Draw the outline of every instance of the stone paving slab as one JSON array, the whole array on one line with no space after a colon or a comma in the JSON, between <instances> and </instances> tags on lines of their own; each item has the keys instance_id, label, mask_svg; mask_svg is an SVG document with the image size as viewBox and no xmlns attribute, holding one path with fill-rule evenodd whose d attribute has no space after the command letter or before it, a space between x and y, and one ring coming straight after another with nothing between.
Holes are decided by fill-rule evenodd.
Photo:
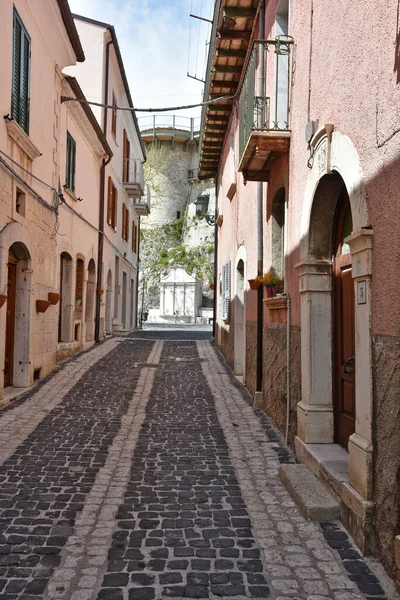
<instances>
[{"instance_id":1,"label":"stone paving slab","mask_svg":"<svg viewBox=\"0 0 400 600\"><path fill-rule=\"evenodd\" d=\"M395 594L385 596L381 585L338 522L316 523L305 520L278 477L279 465L294 460L262 411L254 411L220 354L205 340L192 341L189 332L173 332L161 341L154 330L145 336L112 339L73 361L19 405L0 413L0 434L8 435L0 474L0 600L163 600L167 598L255 599L366 600L394 600ZM25 430L19 432L20 420Z\"/></svg>"}]
</instances>

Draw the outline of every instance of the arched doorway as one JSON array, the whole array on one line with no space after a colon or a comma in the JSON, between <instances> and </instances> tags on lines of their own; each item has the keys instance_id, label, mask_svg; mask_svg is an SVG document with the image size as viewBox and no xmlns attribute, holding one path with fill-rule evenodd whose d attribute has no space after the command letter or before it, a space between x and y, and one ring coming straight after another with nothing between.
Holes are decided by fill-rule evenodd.
<instances>
[{"instance_id":1,"label":"arched doorway","mask_svg":"<svg viewBox=\"0 0 400 600\"><path fill-rule=\"evenodd\" d=\"M239 259L236 269L236 289L234 311L234 373L240 376L244 375L245 357L245 309L244 304L245 300L244 293L244 270L245 268L243 259Z\"/></svg>"},{"instance_id":2,"label":"arched doorway","mask_svg":"<svg viewBox=\"0 0 400 600\"><path fill-rule=\"evenodd\" d=\"M355 400L355 322L354 289L352 274L352 258L349 245L345 241L352 233L352 217L348 194L344 183L336 206L332 242L332 297L333 363L332 367L333 381L334 441L347 450L349 438L355 431L355 419L356 415Z\"/></svg>"},{"instance_id":3,"label":"arched doorway","mask_svg":"<svg viewBox=\"0 0 400 600\"><path fill-rule=\"evenodd\" d=\"M30 306L31 274L29 266L30 258L28 251L22 243L17 242L10 245L7 266L7 292L5 338L4 371L4 386L27 387L29 383L29 353L30 331Z\"/></svg>"},{"instance_id":4,"label":"arched doorway","mask_svg":"<svg viewBox=\"0 0 400 600\"><path fill-rule=\"evenodd\" d=\"M94 341L94 325L95 327L94 318L95 299L96 285L96 274L95 263L93 259L90 259L88 266L88 276L86 288L86 303L85 314L86 336L86 341Z\"/></svg>"},{"instance_id":5,"label":"arched doorway","mask_svg":"<svg viewBox=\"0 0 400 600\"><path fill-rule=\"evenodd\" d=\"M113 292L112 283L112 273L111 269L109 269L107 277L106 301L105 314L105 330L106 334L112 334L112 296Z\"/></svg>"},{"instance_id":6,"label":"arched doorway","mask_svg":"<svg viewBox=\"0 0 400 600\"><path fill-rule=\"evenodd\" d=\"M66 252L62 252L60 258L60 296L59 313L58 336L59 343L72 341L72 325L73 279L73 258Z\"/></svg>"}]
</instances>

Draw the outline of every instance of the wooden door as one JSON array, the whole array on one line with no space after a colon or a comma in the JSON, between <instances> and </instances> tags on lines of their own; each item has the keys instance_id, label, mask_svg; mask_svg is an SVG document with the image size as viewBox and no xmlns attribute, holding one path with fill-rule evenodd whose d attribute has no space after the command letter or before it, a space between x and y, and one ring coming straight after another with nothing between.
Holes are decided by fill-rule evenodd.
<instances>
[{"instance_id":1,"label":"wooden door","mask_svg":"<svg viewBox=\"0 0 400 600\"><path fill-rule=\"evenodd\" d=\"M14 339L15 313L16 276L17 268L17 261L10 255L8 263L8 281L7 292L6 315L6 326L5 349L4 374L4 387L11 386L13 378Z\"/></svg>"},{"instance_id":2,"label":"wooden door","mask_svg":"<svg viewBox=\"0 0 400 600\"><path fill-rule=\"evenodd\" d=\"M351 209L347 192L344 187L338 202L335 221L334 236L333 279L333 380L335 431L335 441L347 450L349 437L355 430L355 350L354 315L354 286L352 276L352 259L349 246L343 241L352 231Z\"/></svg>"}]
</instances>

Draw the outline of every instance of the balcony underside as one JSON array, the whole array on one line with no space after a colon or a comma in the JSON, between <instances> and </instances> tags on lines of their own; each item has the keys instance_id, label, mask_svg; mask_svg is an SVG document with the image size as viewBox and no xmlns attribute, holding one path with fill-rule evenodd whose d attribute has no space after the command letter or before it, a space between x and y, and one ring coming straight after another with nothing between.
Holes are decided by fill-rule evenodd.
<instances>
[{"instance_id":1,"label":"balcony underside","mask_svg":"<svg viewBox=\"0 0 400 600\"><path fill-rule=\"evenodd\" d=\"M289 151L291 131L268 131L252 130L242 155L238 169L242 173L245 181L269 181L269 168L276 154Z\"/></svg>"},{"instance_id":2,"label":"balcony underside","mask_svg":"<svg viewBox=\"0 0 400 600\"><path fill-rule=\"evenodd\" d=\"M123 185L125 191L129 199L130 198L140 198L144 196L144 192L140 183L132 182L124 182Z\"/></svg>"},{"instance_id":3,"label":"balcony underside","mask_svg":"<svg viewBox=\"0 0 400 600\"><path fill-rule=\"evenodd\" d=\"M136 212L138 216L146 216L150 213L150 209L149 205L145 202L134 201L133 203L133 207Z\"/></svg>"}]
</instances>

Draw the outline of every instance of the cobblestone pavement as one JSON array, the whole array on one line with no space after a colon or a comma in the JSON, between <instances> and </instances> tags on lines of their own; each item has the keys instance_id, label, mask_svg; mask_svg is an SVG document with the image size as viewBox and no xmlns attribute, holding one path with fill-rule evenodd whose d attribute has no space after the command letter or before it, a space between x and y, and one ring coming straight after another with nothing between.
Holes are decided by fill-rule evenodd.
<instances>
[{"instance_id":1,"label":"cobblestone pavement","mask_svg":"<svg viewBox=\"0 0 400 600\"><path fill-rule=\"evenodd\" d=\"M264 414L251 408L246 395L212 345L201 336L191 336L188 331L158 336L155 330L127 337L112 339L67 363L53 376L0 413L0 600L160 600L166 598L248 598L366 600L387 598L379 582L337 521L321 525L304 520L277 476L279 464L293 459Z\"/></svg>"}]
</instances>

